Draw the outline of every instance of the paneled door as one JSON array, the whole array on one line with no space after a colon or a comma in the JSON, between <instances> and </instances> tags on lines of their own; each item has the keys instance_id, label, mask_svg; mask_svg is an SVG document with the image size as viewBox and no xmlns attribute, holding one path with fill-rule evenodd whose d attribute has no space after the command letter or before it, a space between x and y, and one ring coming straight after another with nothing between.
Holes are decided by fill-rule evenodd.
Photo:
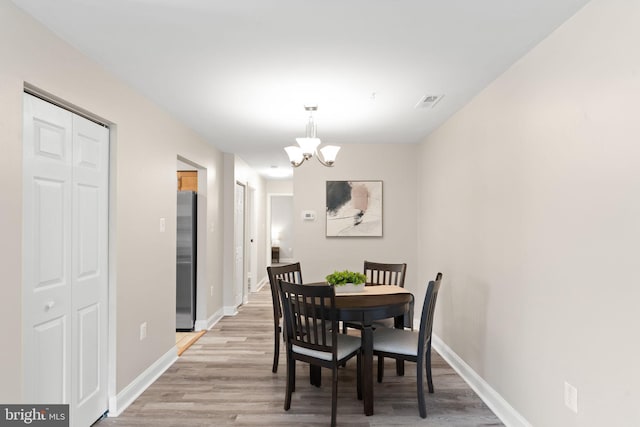
<instances>
[{"instance_id":1,"label":"paneled door","mask_svg":"<svg viewBox=\"0 0 640 427\"><path fill-rule=\"evenodd\" d=\"M234 275L235 285L235 305L239 306L244 303L245 291L245 238L245 186L240 183L236 183L235 190L235 212L234 223L235 271Z\"/></svg>"},{"instance_id":2,"label":"paneled door","mask_svg":"<svg viewBox=\"0 0 640 427\"><path fill-rule=\"evenodd\" d=\"M24 97L23 157L23 370L25 403L69 403L71 426L89 426L107 410L107 336L108 266L108 171L109 133L108 128L26 93Z\"/></svg>"}]
</instances>

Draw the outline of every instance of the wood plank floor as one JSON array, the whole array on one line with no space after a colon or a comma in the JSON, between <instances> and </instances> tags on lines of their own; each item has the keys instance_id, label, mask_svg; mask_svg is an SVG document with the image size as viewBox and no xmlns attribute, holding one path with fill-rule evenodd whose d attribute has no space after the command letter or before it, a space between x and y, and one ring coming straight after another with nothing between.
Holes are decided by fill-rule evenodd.
<instances>
[{"instance_id":1,"label":"wood plank floor","mask_svg":"<svg viewBox=\"0 0 640 427\"><path fill-rule=\"evenodd\" d=\"M203 335L207 332L205 331L199 331L197 332L176 332L176 346L178 350L177 353L179 357L194 343Z\"/></svg>"},{"instance_id":2,"label":"wood plank floor","mask_svg":"<svg viewBox=\"0 0 640 427\"><path fill-rule=\"evenodd\" d=\"M102 419L95 427L122 426L179 426L183 427L210 426L325 426L330 424L331 372L323 368L322 388L309 385L307 364L297 363L296 389L289 412L283 409L286 377L285 370L285 353L281 350L278 374L271 373L273 340L271 303L269 286L265 286L261 291L251 295L249 304L240 307L238 316L224 318L186 351L176 362L119 417ZM382 426L503 426L500 421L438 354L434 352L432 363L435 393L427 395L427 419L421 419L418 414L415 379L415 363L407 363L405 377L396 377L394 361L387 360L384 383L379 384L374 380L375 414L368 417L363 414L362 402L357 400L355 382L355 360L339 371L338 425L355 427Z\"/></svg>"}]
</instances>

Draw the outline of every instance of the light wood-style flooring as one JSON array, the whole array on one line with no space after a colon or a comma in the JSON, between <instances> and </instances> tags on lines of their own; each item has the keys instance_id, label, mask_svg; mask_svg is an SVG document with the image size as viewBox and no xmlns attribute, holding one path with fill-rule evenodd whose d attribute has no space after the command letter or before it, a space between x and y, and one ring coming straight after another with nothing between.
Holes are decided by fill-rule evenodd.
<instances>
[{"instance_id":1,"label":"light wood-style flooring","mask_svg":"<svg viewBox=\"0 0 640 427\"><path fill-rule=\"evenodd\" d=\"M203 335L207 332L205 331L200 331L196 332L176 332L176 346L178 350L177 352L178 356L180 356Z\"/></svg>"},{"instance_id":2,"label":"light wood-style flooring","mask_svg":"<svg viewBox=\"0 0 640 427\"><path fill-rule=\"evenodd\" d=\"M119 417L102 419L95 427L122 426L178 426L182 427L211 426L326 426L330 424L331 379L329 370L323 369L322 388L309 385L308 364L297 363L296 386L290 411L283 410L286 378L284 346L281 351L279 368L276 374L271 373L273 340L271 299L269 287L265 286L261 291L251 295L249 304L239 308L239 315L224 318L183 353L179 359ZM503 426L500 421L440 356L434 352L432 363L435 393L427 395L427 419L421 419L418 414L414 363L407 363L405 377L396 377L394 360L387 360L384 383L380 384L374 381L375 415L367 417L363 413L362 402L357 400L355 382L355 361L350 361L347 366L339 371L338 425L355 427L384 426L427 426L438 427Z\"/></svg>"}]
</instances>

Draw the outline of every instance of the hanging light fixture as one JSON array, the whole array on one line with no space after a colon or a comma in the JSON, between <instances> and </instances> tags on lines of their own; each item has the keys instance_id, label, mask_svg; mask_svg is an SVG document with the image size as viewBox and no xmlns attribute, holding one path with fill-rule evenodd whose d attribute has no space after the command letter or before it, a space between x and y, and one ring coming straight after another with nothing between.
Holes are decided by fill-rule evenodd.
<instances>
[{"instance_id":1,"label":"hanging light fixture","mask_svg":"<svg viewBox=\"0 0 640 427\"><path fill-rule=\"evenodd\" d=\"M315 154L321 164L328 167L332 167L334 163L340 147L336 146L328 145L320 149L318 154L317 147L322 143L316 135L317 128L313 118L313 112L317 111L317 105L312 106L304 106L305 110L309 112L309 119L306 126L305 137L296 139L298 146L289 146L285 148L293 167L299 167L305 160L309 160Z\"/></svg>"}]
</instances>

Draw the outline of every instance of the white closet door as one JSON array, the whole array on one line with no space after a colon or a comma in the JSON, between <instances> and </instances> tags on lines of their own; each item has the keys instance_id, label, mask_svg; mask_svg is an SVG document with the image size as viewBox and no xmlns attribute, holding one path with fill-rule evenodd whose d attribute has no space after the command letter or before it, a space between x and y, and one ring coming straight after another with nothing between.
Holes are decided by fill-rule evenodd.
<instances>
[{"instance_id":1,"label":"white closet door","mask_svg":"<svg viewBox=\"0 0 640 427\"><path fill-rule=\"evenodd\" d=\"M108 129L25 93L24 97L23 158L24 209L23 234L23 305L24 403L70 403L71 426L90 426L107 408L106 363L108 278L107 274L108 180Z\"/></svg>"},{"instance_id":2,"label":"white closet door","mask_svg":"<svg viewBox=\"0 0 640 427\"><path fill-rule=\"evenodd\" d=\"M71 401L74 408L74 425L89 425L104 413L107 407L107 353L108 247L108 129L82 117L73 115L73 145L72 240L72 287L71 296L73 317L72 322L72 386Z\"/></svg>"}]
</instances>

